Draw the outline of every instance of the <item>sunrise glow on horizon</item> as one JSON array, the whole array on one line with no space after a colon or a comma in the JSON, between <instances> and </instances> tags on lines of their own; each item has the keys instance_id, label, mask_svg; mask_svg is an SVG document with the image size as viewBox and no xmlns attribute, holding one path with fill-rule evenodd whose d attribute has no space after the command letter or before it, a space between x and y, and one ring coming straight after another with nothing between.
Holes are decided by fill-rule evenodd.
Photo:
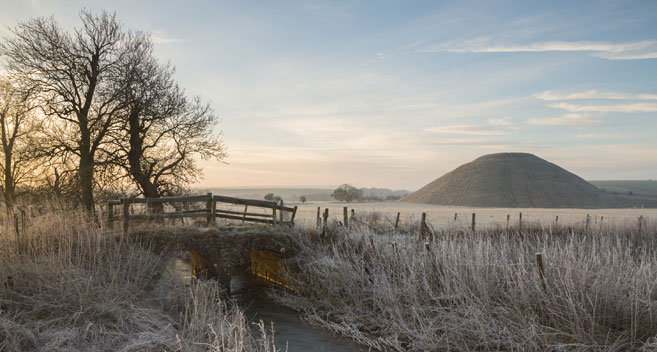
<instances>
[{"instance_id":1,"label":"sunrise glow on horizon","mask_svg":"<svg viewBox=\"0 0 657 352\"><path fill-rule=\"evenodd\" d=\"M77 2L31 0L4 3L2 7L0 35L5 36L16 23L33 17L52 16L69 29L79 25L80 8L114 11L127 29L151 32L159 59L176 66L176 77L189 93L210 101L222 120L219 126L229 153L224 162L200 161L206 178L197 187L351 185L413 190L480 155L501 152L529 152L557 164L588 180L657 179L657 1L551 2L518 5L510 2L466 1L438 2L340 2L296 1L274 2L199 2L156 1Z\"/></svg>"}]
</instances>

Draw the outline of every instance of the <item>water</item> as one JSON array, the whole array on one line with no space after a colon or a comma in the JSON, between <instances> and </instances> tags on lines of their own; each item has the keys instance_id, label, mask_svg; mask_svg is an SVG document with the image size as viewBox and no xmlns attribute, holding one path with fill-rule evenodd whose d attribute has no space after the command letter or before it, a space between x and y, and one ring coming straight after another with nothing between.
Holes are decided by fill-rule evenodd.
<instances>
[{"instance_id":1,"label":"water","mask_svg":"<svg viewBox=\"0 0 657 352\"><path fill-rule=\"evenodd\" d=\"M280 351L285 351L286 345L289 352L346 352L367 351L367 349L346 338L334 335L327 331L304 323L299 317L299 313L289 308L277 304L267 297L265 291L267 284L263 280L250 276L233 276L231 280L231 287L232 297L243 310L250 322L264 321L268 334L272 321L274 325L275 342ZM191 282L191 267L189 262L180 258L173 258L169 263L167 270L169 274L178 279L182 284ZM251 324L252 332L256 338L260 336L259 327Z\"/></svg>"},{"instance_id":2,"label":"water","mask_svg":"<svg viewBox=\"0 0 657 352\"><path fill-rule=\"evenodd\" d=\"M264 284L258 279L245 276L233 276L231 283L231 292L236 292L233 296L244 311L249 321L256 322L261 320L265 323L265 327L269 330L270 322L274 322L275 341L278 348L284 351L286 346L289 352L305 351L310 352L334 352L343 351L348 352L367 351L367 349L346 338L336 336L317 327L311 326L300 320L299 313L289 308L274 303L264 292ZM252 332L257 335L259 334L258 328L253 326Z\"/></svg>"}]
</instances>

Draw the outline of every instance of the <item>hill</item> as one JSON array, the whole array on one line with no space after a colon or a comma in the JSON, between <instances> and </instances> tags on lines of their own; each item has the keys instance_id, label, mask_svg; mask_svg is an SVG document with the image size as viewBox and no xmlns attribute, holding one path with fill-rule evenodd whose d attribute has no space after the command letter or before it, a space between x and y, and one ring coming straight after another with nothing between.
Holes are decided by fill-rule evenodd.
<instances>
[{"instance_id":1,"label":"hill","mask_svg":"<svg viewBox=\"0 0 657 352\"><path fill-rule=\"evenodd\" d=\"M482 156L469 163L462 165L402 199L407 202L460 206L489 207L557 208L616 208L620 204L608 194L600 190L576 175L550 162L528 153L499 153Z\"/></svg>"}]
</instances>

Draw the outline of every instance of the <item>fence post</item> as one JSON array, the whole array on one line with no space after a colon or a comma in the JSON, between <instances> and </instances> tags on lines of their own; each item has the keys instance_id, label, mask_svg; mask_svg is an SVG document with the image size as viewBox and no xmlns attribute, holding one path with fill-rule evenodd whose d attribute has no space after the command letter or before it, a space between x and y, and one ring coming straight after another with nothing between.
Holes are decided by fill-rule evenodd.
<instances>
[{"instance_id":1,"label":"fence post","mask_svg":"<svg viewBox=\"0 0 657 352\"><path fill-rule=\"evenodd\" d=\"M322 237L326 235L328 224L329 209L327 208L326 207L323 216L323 228Z\"/></svg>"},{"instance_id":2,"label":"fence post","mask_svg":"<svg viewBox=\"0 0 657 352\"><path fill-rule=\"evenodd\" d=\"M349 227L348 208L349 207L343 207L344 227L347 228Z\"/></svg>"},{"instance_id":3,"label":"fence post","mask_svg":"<svg viewBox=\"0 0 657 352\"><path fill-rule=\"evenodd\" d=\"M109 200L108 203L108 221L107 225L110 230L114 229L113 228L114 207L113 204L110 204Z\"/></svg>"},{"instance_id":4,"label":"fence post","mask_svg":"<svg viewBox=\"0 0 657 352\"><path fill-rule=\"evenodd\" d=\"M555 223L555 227L559 226L558 225L559 216L557 215L556 214Z\"/></svg>"},{"instance_id":5,"label":"fence post","mask_svg":"<svg viewBox=\"0 0 657 352\"><path fill-rule=\"evenodd\" d=\"M14 222L16 234L17 244L18 251L19 255L22 253L22 249L20 237L19 222L19 218L17 213L14 213Z\"/></svg>"},{"instance_id":6,"label":"fence post","mask_svg":"<svg viewBox=\"0 0 657 352\"><path fill-rule=\"evenodd\" d=\"M353 222L353 218L355 217L355 211L352 207L351 212L351 219Z\"/></svg>"},{"instance_id":7,"label":"fence post","mask_svg":"<svg viewBox=\"0 0 657 352\"><path fill-rule=\"evenodd\" d=\"M212 200L213 198L212 193L207 193L208 201L207 199L206 206L206 210L208 215L207 217L206 226L209 226L212 222L212 207L213 203Z\"/></svg>"},{"instance_id":8,"label":"fence post","mask_svg":"<svg viewBox=\"0 0 657 352\"><path fill-rule=\"evenodd\" d=\"M508 232L509 228L510 218L510 214L507 214L507 220L506 229Z\"/></svg>"},{"instance_id":9,"label":"fence post","mask_svg":"<svg viewBox=\"0 0 657 352\"><path fill-rule=\"evenodd\" d=\"M400 218L400 212L398 212L396 217L395 224L395 231L397 231Z\"/></svg>"},{"instance_id":10,"label":"fence post","mask_svg":"<svg viewBox=\"0 0 657 352\"><path fill-rule=\"evenodd\" d=\"M317 218L316 216L317 227L316 225L318 232L321 226L321 221L320 212L321 207L318 207L317 210Z\"/></svg>"},{"instance_id":11,"label":"fence post","mask_svg":"<svg viewBox=\"0 0 657 352\"><path fill-rule=\"evenodd\" d=\"M276 217L276 210L277 204L274 204L272 208L272 225L276 225L277 221Z\"/></svg>"},{"instance_id":12,"label":"fence post","mask_svg":"<svg viewBox=\"0 0 657 352\"><path fill-rule=\"evenodd\" d=\"M421 221L419 234L418 239L418 241L423 241L425 236L424 235L425 227L427 226L426 223L426 214L424 211L421 216Z\"/></svg>"},{"instance_id":13,"label":"fence post","mask_svg":"<svg viewBox=\"0 0 657 352\"><path fill-rule=\"evenodd\" d=\"M522 212L520 212L519 215L519 232L522 232Z\"/></svg>"},{"instance_id":14,"label":"fence post","mask_svg":"<svg viewBox=\"0 0 657 352\"><path fill-rule=\"evenodd\" d=\"M121 202L123 206L123 230L124 234L127 234L129 229L130 208L130 199L128 198L121 198Z\"/></svg>"},{"instance_id":15,"label":"fence post","mask_svg":"<svg viewBox=\"0 0 657 352\"><path fill-rule=\"evenodd\" d=\"M546 286L544 276L544 268L542 258L542 253L536 253L536 257L537 273L538 273L541 284L544 291L546 290Z\"/></svg>"},{"instance_id":16,"label":"fence post","mask_svg":"<svg viewBox=\"0 0 657 352\"><path fill-rule=\"evenodd\" d=\"M211 198L211 221L212 225L215 225L216 223L216 200L213 195Z\"/></svg>"},{"instance_id":17,"label":"fence post","mask_svg":"<svg viewBox=\"0 0 657 352\"><path fill-rule=\"evenodd\" d=\"M21 227L24 234L26 230L26 212L24 209L20 209L21 215Z\"/></svg>"},{"instance_id":18,"label":"fence post","mask_svg":"<svg viewBox=\"0 0 657 352\"><path fill-rule=\"evenodd\" d=\"M643 215L640 215L638 218L638 232L641 233L642 231Z\"/></svg>"},{"instance_id":19,"label":"fence post","mask_svg":"<svg viewBox=\"0 0 657 352\"><path fill-rule=\"evenodd\" d=\"M282 209L280 209L279 214L279 219L281 223L284 221L284 213ZM282 198L280 201L280 206L281 208L284 207L284 202Z\"/></svg>"},{"instance_id":20,"label":"fence post","mask_svg":"<svg viewBox=\"0 0 657 352\"><path fill-rule=\"evenodd\" d=\"M290 224L293 225L294 225L294 221L298 206L297 208L296 204L293 209L292 216L291 214Z\"/></svg>"},{"instance_id":21,"label":"fence post","mask_svg":"<svg viewBox=\"0 0 657 352\"><path fill-rule=\"evenodd\" d=\"M471 225L473 233L475 233L476 227L475 215L477 214L473 213L472 214L472 223Z\"/></svg>"},{"instance_id":22,"label":"fence post","mask_svg":"<svg viewBox=\"0 0 657 352\"><path fill-rule=\"evenodd\" d=\"M588 213L586 219L585 232L587 233L589 232L590 222L590 216Z\"/></svg>"}]
</instances>

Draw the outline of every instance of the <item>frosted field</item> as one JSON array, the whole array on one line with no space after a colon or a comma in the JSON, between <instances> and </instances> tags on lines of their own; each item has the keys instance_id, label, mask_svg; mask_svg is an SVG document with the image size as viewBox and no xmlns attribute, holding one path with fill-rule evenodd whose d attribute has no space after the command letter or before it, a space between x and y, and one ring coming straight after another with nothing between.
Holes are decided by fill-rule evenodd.
<instances>
[{"instance_id":1,"label":"frosted field","mask_svg":"<svg viewBox=\"0 0 657 352\"><path fill-rule=\"evenodd\" d=\"M657 217L657 209L568 209L564 208L556 209L530 208L485 208L446 206L397 202L365 203L332 203L314 203L296 204L298 208L295 223L304 226L315 226L316 222L317 208L321 207L322 214L325 208L329 208L329 219L342 220L343 216L343 207L348 206L350 213L353 208L357 214L364 212L379 212L394 222L397 212L400 212L400 225L406 222L420 220L422 211L427 213L427 222L435 228L468 227L471 221L472 213L476 213L476 220L479 229L490 226L506 226L507 213L510 217L510 225L517 225L520 211L523 213L523 224L540 224L546 226L554 224L555 217L559 215L559 225L584 224L588 213L591 217L591 227L600 226L601 217L604 225L622 226L637 225L639 216L643 215L645 221L653 222ZM456 212L457 220L453 221Z\"/></svg>"}]
</instances>

